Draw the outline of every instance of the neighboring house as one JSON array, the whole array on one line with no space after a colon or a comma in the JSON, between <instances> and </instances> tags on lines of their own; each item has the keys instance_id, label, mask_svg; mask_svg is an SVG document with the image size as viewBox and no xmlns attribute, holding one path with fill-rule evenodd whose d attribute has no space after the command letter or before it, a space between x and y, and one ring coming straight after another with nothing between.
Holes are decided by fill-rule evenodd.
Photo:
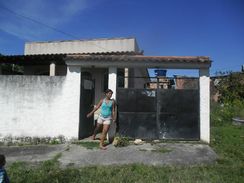
<instances>
[{"instance_id":1,"label":"neighboring house","mask_svg":"<svg viewBox=\"0 0 244 183\"><path fill-rule=\"evenodd\" d=\"M159 76L156 78L152 78L152 81L145 84L145 88L151 89L155 89L159 88L168 89L173 87L174 85L174 80L172 78L168 78L164 76Z\"/></svg>"},{"instance_id":2,"label":"neighboring house","mask_svg":"<svg viewBox=\"0 0 244 183\"><path fill-rule=\"evenodd\" d=\"M209 57L202 56L198 57L150 56L144 56L137 43L135 38L116 38L112 39L103 39L67 41L34 42L25 44L25 55L0 56L0 65L9 64L23 67L23 75L0 75L0 122L1 136L11 135L16 136L57 136L61 134L68 138L84 138L92 133L94 123L92 119L87 119L86 114L103 95L104 89L109 88L114 91L113 97L117 100L119 107L119 113L120 133L142 138L181 138L187 137L209 142L210 138L209 101L209 70L211 63ZM199 89L190 91L179 91L171 90L165 91L150 89L145 89L145 84L150 82L147 68L182 69L199 69ZM179 117L174 107L181 106L180 99L183 95L184 101L192 104L189 109L185 107L178 108L181 112ZM167 99L169 104L161 102ZM179 118L186 118L185 122Z\"/></svg>"},{"instance_id":3,"label":"neighboring house","mask_svg":"<svg viewBox=\"0 0 244 183\"><path fill-rule=\"evenodd\" d=\"M192 77L182 76L176 75L174 76L175 84L175 89L198 89L199 87L199 82L197 77Z\"/></svg>"}]
</instances>

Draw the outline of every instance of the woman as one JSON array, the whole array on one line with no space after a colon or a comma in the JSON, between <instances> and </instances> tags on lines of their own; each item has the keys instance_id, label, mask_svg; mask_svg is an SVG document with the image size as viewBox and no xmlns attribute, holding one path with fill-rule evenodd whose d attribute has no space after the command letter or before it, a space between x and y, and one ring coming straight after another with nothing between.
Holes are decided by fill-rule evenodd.
<instances>
[{"instance_id":1,"label":"woman","mask_svg":"<svg viewBox=\"0 0 244 183\"><path fill-rule=\"evenodd\" d=\"M89 113L87 115L88 118L92 116L94 112L98 110L101 106L101 111L99 116L97 120L97 125L94 131L92 138L95 139L96 135L101 127L103 127L102 130L102 134L100 140L100 145L99 145L101 149L105 150L106 148L104 145L104 140L107 133L110 127L110 125L113 120L114 123L116 119L115 112L115 101L112 99L111 99L113 92L112 90L108 89L105 92L105 98L100 100L96 107Z\"/></svg>"}]
</instances>

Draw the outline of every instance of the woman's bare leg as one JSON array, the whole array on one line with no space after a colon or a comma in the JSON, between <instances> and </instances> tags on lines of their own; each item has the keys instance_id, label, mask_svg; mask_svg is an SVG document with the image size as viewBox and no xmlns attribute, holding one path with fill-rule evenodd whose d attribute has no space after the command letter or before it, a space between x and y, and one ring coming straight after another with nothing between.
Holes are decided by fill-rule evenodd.
<instances>
[{"instance_id":1,"label":"woman's bare leg","mask_svg":"<svg viewBox=\"0 0 244 183\"><path fill-rule=\"evenodd\" d=\"M95 127L94 132L92 136L92 139L95 140L97 134L100 130L102 126L102 124L97 123L96 128Z\"/></svg>"},{"instance_id":2,"label":"woman's bare leg","mask_svg":"<svg viewBox=\"0 0 244 183\"><path fill-rule=\"evenodd\" d=\"M106 124L104 124L103 127L103 129L100 141L100 148L102 149L106 149L106 147L104 147L104 140L109 129L110 125Z\"/></svg>"}]
</instances>

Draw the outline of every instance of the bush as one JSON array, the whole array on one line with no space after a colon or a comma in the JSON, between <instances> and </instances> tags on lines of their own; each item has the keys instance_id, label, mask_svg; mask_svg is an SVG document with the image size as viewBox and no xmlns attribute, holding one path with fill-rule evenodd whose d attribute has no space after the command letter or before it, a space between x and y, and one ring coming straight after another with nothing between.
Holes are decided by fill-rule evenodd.
<instances>
[{"instance_id":1,"label":"bush","mask_svg":"<svg viewBox=\"0 0 244 183\"><path fill-rule=\"evenodd\" d=\"M219 98L221 103L231 103L236 100L238 100L240 101L244 99L244 73L228 73L229 75L222 76L220 80L220 81L216 87L220 94L220 98Z\"/></svg>"},{"instance_id":2,"label":"bush","mask_svg":"<svg viewBox=\"0 0 244 183\"><path fill-rule=\"evenodd\" d=\"M114 142L113 140L113 145L116 147L124 147L129 145L129 138L127 137L115 137Z\"/></svg>"},{"instance_id":3,"label":"bush","mask_svg":"<svg viewBox=\"0 0 244 183\"><path fill-rule=\"evenodd\" d=\"M211 122L212 126L217 126L221 125L230 124L232 123L232 118L238 116L240 113L244 108L244 101L242 100L234 100L233 102L221 104L217 103L212 103L211 106L211 116L210 114Z\"/></svg>"}]
</instances>

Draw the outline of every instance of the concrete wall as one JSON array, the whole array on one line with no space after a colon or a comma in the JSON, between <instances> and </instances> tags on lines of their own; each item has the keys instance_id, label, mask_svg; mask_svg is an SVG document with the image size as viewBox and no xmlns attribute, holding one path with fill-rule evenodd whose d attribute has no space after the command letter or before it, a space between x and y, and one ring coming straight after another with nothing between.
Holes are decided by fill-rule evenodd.
<instances>
[{"instance_id":1,"label":"concrete wall","mask_svg":"<svg viewBox=\"0 0 244 183\"><path fill-rule=\"evenodd\" d=\"M25 55L45 54L49 54L78 53L92 53L113 52L125 52L130 51L128 52L134 51L138 52L139 48L135 38L119 38L115 39L103 39L85 40L61 41L39 42L35 42L25 43Z\"/></svg>"},{"instance_id":2,"label":"concrete wall","mask_svg":"<svg viewBox=\"0 0 244 183\"><path fill-rule=\"evenodd\" d=\"M52 137L54 136L63 135L68 138L78 138L79 118L80 84L80 68L69 68L66 78L63 76L55 76L51 77L47 76L25 76L9 75L11 76L1 75L0 78L0 132L1 136L11 135L14 136L40 136L38 137L48 136Z\"/></svg>"}]
</instances>

